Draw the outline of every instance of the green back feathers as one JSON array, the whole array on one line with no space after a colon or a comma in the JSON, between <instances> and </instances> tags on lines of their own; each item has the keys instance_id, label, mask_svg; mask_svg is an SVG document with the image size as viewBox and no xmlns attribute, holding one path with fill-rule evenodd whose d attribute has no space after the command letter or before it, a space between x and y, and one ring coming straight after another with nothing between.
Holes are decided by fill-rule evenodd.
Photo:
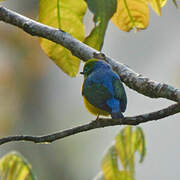
<instances>
[{"instance_id":1,"label":"green back feathers","mask_svg":"<svg viewBox=\"0 0 180 180\"><path fill-rule=\"evenodd\" d=\"M108 113L109 111L108 106L105 104L107 99L113 98L112 97L112 96L110 92L108 90L103 84L99 84L91 82L90 81L90 85L89 86L89 82L85 81L84 85L83 86L82 94L86 99L86 100L92 104L96 107L107 111Z\"/></svg>"},{"instance_id":2,"label":"green back feathers","mask_svg":"<svg viewBox=\"0 0 180 180\"><path fill-rule=\"evenodd\" d=\"M124 87L121 81L117 79L116 79L112 81L114 82L113 83L115 98L119 99L121 101L120 105L121 107L121 111L124 112L125 112L127 104L127 98Z\"/></svg>"}]
</instances>

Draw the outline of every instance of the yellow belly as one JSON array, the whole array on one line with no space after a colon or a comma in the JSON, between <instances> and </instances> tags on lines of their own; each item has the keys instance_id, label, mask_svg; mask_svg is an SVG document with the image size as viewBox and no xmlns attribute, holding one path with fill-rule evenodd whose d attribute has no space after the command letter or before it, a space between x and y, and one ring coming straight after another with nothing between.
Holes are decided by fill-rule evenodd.
<instances>
[{"instance_id":1,"label":"yellow belly","mask_svg":"<svg viewBox=\"0 0 180 180\"><path fill-rule=\"evenodd\" d=\"M88 102L85 98L84 96L83 98L85 106L89 112L97 116L98 115L109 116L110 114L110 113L105 111L98 108L97 108Z\"/></svg>"}]
</instances>

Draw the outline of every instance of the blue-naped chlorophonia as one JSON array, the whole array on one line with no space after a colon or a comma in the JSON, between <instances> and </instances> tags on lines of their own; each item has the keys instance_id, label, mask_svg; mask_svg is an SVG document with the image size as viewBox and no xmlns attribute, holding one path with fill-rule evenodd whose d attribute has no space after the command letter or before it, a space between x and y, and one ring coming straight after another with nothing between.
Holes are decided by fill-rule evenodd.
<instances>
[{"instance_id":1,"label":"blue-naped chlorophonia","mask_svg":"<svg viewBox=\"0 0 180 180\"><path fill-rule=\"evenodd\" d=\"M84 75L84 80L82 88L82 94L85 106L88 110L90 112L95 115L99 116L100 115L106 116L111 115L112 119L122 118L124 117L122 113L123 112L125 112L127 104L127 98L124 87L118 75L111 67L111 66L104 61L95 59L91 59L86 62L83 69L83 72L80 73Z\"/></svg>"}]
</instances>

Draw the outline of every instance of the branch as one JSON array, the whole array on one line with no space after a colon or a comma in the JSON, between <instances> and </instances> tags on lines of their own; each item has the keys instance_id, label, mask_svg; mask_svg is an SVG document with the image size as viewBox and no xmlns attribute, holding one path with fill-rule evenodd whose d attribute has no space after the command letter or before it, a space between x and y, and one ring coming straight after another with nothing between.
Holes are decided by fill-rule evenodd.
<instances>
[{"instance_id":1,"label":"branch","mask_svg":"<svg viewBox=\"0 0 180 180\"><path fill-rule=\"evenodd\" d=\"M69 129L61 131L56 133L43 136L27 136L23 135L17 136L13 136L5 137L0 139L0 145L10 142L15 141L30 141L36 143L50 143L57 140L73 135L78 134L78 133L88 131L94 129L106 127L110 126L123 125L134 125L134 126L139 124L155 120L159 120L171 115L173 115L180 112L180 104L177 103L161 110L149 113L136 116L132 117L126 117L122 119L118 119L100 118L99 120L95 120L87 124L79 126Z\"/></svg>"},{"instance_id":2,"label":"branch","mask_svg":"<svg viewBox=\"0 0 180 180\"><path fill-rule=\"evenodd\" d=\"M7 9L3 7L0 7L0 20L5 22L16 26L22 29L26 32L32 35L48 39L56 43L60 44L71 51L74 56L76 56L85 61L88 59L94 58L96 54L101 53L96 50L90 47L85 44L74 38L69 34L58 29L53 28L43 24L37 22L21 15ZM149 79L135 72L125 65L114 60L106 56L104 58L113 68L119 75L124 83L130 88L146 96L153 98L165 98L173 101L180 102L180 90L167 84L157 82Z\"/></svg>"},{"instance_id":3,"label":"branch","mask_svg":"<svg viewBox=\"0 0 180 180\"><path fill-rule=\"evenodd\" d=\"M180 103L180 89L177 89L167 84L161 83L154 81L142 76L135 72L125 65L114 60L106 56L94 49L81 42L74 38L69 34L58 29L53 28L42 24L9 10L3 7L0 7L0 20L5 22L16 26L22 29L26 32L34 36L45 38L62 45L63 46L71 51L73 55L74 55L85 61L88 59L101 56L100 58L106 60L120 76L122 81L129 87L135 90L140 93L153 98L164 98L172 100ZM79 126L69 129L61 131L56 133L43 136L15 136L5 137L0 139L0 145L13 141L30 141L36 143L50 143L59 139L82 132L104 127L120 125L136 125L147 122L161 119L168 116L173 115L180 112L180 104L177 103L161 110L150 113L140 115L132 117L126 117L122 119L114 119L102 118L98 120L93 121L87 124Z\"/></svg>"}]
</instances>

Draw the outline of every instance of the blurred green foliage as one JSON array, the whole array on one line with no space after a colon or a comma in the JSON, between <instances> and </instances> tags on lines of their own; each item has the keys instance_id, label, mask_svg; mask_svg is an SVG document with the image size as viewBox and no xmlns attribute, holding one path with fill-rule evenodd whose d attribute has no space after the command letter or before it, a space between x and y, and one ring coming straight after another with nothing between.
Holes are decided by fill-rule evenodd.
<instances>
[{"instance_id":1,"label":"blurred green foliage","mask_svg":"<svg viewBox=\"0 0 180 180\"><path fill-rule=\"evenodd\" d=\"M25 159L22 155L16 152L11 152L7 154L0 159L0 174L1 180L36 180L35 176L32 171L31 169L31 165Z\"/></svg>"},{"instance_id":2,"label":"blurred green foliage","mask_svg":"<svg viewBox=\"0 0 180 180\"><path fill-rule=\"evenodd\" d=\"M133 127L129 126L127 126L121 130L116 136L114 144L110 146L104 156L101 165L103 174L102 174L95 179L97 180L102 179L103 176L105 180L135 180L135 153L139 151L140 157L140 161L138 162L142 163L144 159L146 152L146 146L144 134L142 128L138 127L137 126L133 132ZM121 164L121 169L120 167Z\"/></svg>"}]
</instances>

